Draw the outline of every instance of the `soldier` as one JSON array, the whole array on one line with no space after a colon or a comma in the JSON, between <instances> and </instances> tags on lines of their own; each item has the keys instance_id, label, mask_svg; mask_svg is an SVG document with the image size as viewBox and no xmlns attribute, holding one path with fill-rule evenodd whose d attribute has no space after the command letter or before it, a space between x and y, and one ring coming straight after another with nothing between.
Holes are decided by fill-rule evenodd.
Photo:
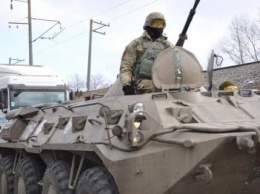
<instances>
[{"instance_id":1,"label":"soldier","mask_svg":"<svg viewBox=\"0 0 260 194\"><path fill-rule=\"evenodd\" d=\"M167 40L167 37L163 35L163 31L166 26L165 18L160 12L154 12L149 14L146 18L143 28L145 30L141 37L135 39L126 47L124 52L123 52L120 69L120 79L123 85L123 90L125 95L139 94L153 92L155 89L151 77L151 69L154 61L158 53L159 53L167 48L174 46Z\"/></svg>"},{"instance_id":2,"label":"soldier","mask_svg":"<svg viewBox=\"0 0 260 194\"><path fill-rule=\"evenodd\" d=\"M225 81L219 86L219 90L236 90L239 88L235 85L237 84L235 84L231 81Z\"/></svg>"}]
</instances>

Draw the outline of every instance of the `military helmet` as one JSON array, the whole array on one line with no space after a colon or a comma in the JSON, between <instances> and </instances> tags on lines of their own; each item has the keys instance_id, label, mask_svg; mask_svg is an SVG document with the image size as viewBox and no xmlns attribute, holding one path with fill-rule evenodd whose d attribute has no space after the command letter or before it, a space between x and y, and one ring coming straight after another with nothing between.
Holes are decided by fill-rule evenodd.
<instances>
[{"instance_id":1,"label":"military helmet","mask_svg":"<svg viewBox=\"0 0 260 194\"><path fill-rule=\"evenodd\" d=\"M235 84L231 81L225 81L219 86L219 90L237 90L237 88L236 84Z\"/></svg>"},{"instance_id":2,"label":"military helmet","mask_svg":"<svg viewBox=\"0 0 260 194\"><path fill-rule=\"evenodd\" d=\"M166 23L165 18L163 14L159 12L153 12L149 14L146 18L143 28L146 29L147 26L154 27L154 25L158 25L158 21L160 23L161 27L161 28L165 28L166 27Z\"/></svg>"}]
</instances>

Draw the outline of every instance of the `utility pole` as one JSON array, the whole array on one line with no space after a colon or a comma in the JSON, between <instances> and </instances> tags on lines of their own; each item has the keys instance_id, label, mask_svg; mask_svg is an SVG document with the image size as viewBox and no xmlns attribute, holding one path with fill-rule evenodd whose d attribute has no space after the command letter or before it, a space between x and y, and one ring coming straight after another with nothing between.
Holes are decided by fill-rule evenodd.
<instances>
[{"instance_id":1,"label":"utility pole","mask_svg":"<svg viewBox=\"0 0 260 194\"><path fill-rule=\"evenodd\" d=\"M87 79L87 91L90 91L90 84L91 68L91 58L92 42L92 32L95 32L100 34L105 35L105 32L100 32L96 31L106 26L111 26L108 24L103 24L102 22L98 22L94 21L91 19L90 20L90 24L89 41L89 47L88 58L88 62ZM101 25L97 28L93 30L93 23L94 23Z\"/></svg>"},{"instance_id":2,"label":"utility pole","mask_svg":"<svg viewBox=\"0 0 260 194\"><path fill-rule=\"evenodd\" d=\"M11 27L11 24L16 24L18 29L18 25L28 25L28 33L29 51L29 65L33 65L33 42L34 42L41 38L42 39L54 39L58 34L62 32L65 28L62 29L60 21L56 20L52 20L36 18L32 18L31 15L31 0L11 0L10 10L11 9L12 11L13 7L13 1L16 1L26 3L28 4L28 21L27 23L15 22L7 22L9 23L9 27ZM35 20L49 22L54 22L54 25L52 26L47 30L43 33L37 38L33 40L32 39L32 20ZM42 36L44 35L48 32L57 25L61 26L60 27L60 31L51 37L47 38Z\"/></svg>"},{"instance_id":3,"label":"utility pole","mask_svg":"<svg viewBox=\"0 0 260 194\"><path fill-rule=\"evenodd\" d=\"M21 60L17 58L18 59L14 59L10 57L9 60L9 65L13 65L18 63L24 61L24 60L25 59ZM17 62L13 63L12 62L13 60Z\"/></svg>"},{"instance_id":4,"label":"utility pole","mask_svg":"<svg viewBox=\"0 0 260 194\"><path fill-rule=\"evenodd\" d=\"M33 54L32 39L32 31L31 16L31 0L28 0L28 4L27 2L28 6L28 26L29 40L28 39L29 43L29 65L33 65Z\"/></svg>"},{"instance_id":5,"label":"utility pole","mask_svg":"<svg viewBox=\"0 0 260 194\"><path fill-rule=\"evenodd\" d=\"M11 22L8 23L11 24L28 24L28 36L29 38L28 37L29 47L29 65L33 65L33 56L32 39L32 32L31 15L31 0L24 1L22 0L14 0L15 1L24 2L28 4L28 23ZM11 0L11 4L10 8L11 10L13 9L13 5L12 4L13 0L12 0Z\"/></svg>"}]
</instances>

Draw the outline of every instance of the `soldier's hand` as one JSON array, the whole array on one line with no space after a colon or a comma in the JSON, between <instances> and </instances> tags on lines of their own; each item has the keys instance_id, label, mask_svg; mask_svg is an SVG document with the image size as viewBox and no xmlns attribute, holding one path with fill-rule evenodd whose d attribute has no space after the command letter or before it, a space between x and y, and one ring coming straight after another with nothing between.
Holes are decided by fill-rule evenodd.
<instances>
[{"instance_id":1,"label":"soldier's hand","mask_svg":"<svg viewBox=\"0 0 260 194\"><path fill-rule=\"evenodd\" d=\"M126 85L123 87L124 95L134 95L135 94L135 90L133 86L129 85Z\"/></svg>"}]
</instances>

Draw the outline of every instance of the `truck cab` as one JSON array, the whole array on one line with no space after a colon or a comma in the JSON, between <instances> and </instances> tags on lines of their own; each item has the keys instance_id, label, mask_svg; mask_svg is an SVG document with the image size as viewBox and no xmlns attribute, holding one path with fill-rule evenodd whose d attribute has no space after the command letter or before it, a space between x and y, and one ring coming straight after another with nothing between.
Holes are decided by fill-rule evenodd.
<instances>
[{"instance_id":1,"label":"truck cab","mask_svg":"<svg viewBox=\"0 0 260 194\"><path fill-rule=\"evenodd\" d=\"M22 107L45 103L60 103L68 100L68 86L67 82L63 79L53 74L50 69L46 68L47 67L32 65L34 66L24 65L6 65L0 64L0 122L0 126L3 126L7 121L5 118L5 114L10 111Z\"/></svg>"}]
</instances>

